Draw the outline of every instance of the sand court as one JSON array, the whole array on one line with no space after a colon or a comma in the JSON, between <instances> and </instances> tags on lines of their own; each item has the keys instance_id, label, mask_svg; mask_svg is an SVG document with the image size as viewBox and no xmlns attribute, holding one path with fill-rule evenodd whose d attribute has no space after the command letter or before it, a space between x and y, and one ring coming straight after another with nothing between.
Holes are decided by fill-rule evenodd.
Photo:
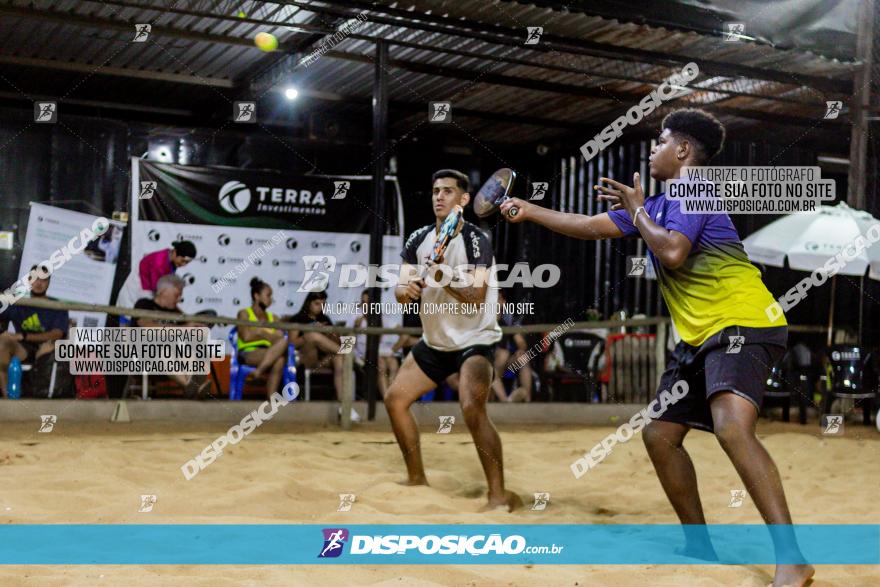
<instances>
[{"instance_id":1,"label":"sand court","mask_svg":"<svg viewBox=\"0 0 880 587\"><path fill-rule=\"evenodd\" d=\"M160 524L659 524L676 522L639 437L618 446L597 468L576 480L569 469L569 463L614 430L610 427L501 425L507 486L521 496L527 507L512 513L477 511L484 502L485 483L473 443L462 425L445 435L423 427L422 446L430 486L411 488L397 484L405 475L400 453L388 428L380 424L361 425L354 431L285 422L269 422L223 454L188 482L179 468L229 427L223 423L136 422L125 424L60 421L51 433L38 433L31 423L5 422L0 434L0 515L5 523ZM772 577L772 566L680 566L486 565L438 566L199 566L0 566L0 582L5 585L177 585L387 584L442 585L646 585L766 585ZM817 427L760 422L758 432L780 468L795 523L832 524L879 524L880 436L875 429L848 424L845 437L822 437ZM746 494L741 507L730 507L731 491L743 485L712 435L692 432L685 444L695 462L708 524L760 524L762 519ZM873 585L879 579L876 566L818 566L814 585ZM550 503L544 511L530 511L535 492L550 492ZM339 494L355 494L351 511L338 512ZM140 512L142 495L157 496L151 512Z\"/></svg>"}]
</instances>

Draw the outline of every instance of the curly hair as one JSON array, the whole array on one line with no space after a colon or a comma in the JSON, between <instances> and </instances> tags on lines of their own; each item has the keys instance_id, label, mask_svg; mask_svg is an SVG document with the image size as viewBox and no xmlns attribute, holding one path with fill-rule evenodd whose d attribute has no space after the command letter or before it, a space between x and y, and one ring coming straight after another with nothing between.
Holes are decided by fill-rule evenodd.
<instances>
[{"instance_id":1,"label":"curly hair","mask_svg":"<svg viewBox=\"0 0 880 587\"><path fill-rule=\"evenodd\" d=\"M717 118L704 110L691 108L677 110L667 115L662 121L662 129L667 129L672 133L686 138L696 146L696 157L700 163L706 163L719 153L723 147L726 133L724 126Z\"/></svg>"}]
</instances>

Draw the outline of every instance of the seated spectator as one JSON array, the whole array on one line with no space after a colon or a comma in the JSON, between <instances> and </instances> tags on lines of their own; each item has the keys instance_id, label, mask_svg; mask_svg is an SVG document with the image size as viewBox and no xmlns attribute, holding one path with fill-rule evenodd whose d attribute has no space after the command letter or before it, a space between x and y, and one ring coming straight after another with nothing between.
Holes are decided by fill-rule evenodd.
<instances>
[{"instance_id":1,"label":"seated spectator","mask_svg":"<svg viewBox=\"0 0 880 587\"><path fill-rule=\"evenodd\" d=\"M396 343L392 341L394 335L381 335L379 347L379 353L377 366L378 376L378 387L380 394L384 398L386 390L398 371L398 364L397 359L394 355ZM368 326L368 314L370 306L370 290L364 290L361 295L361 304L364 309L363 313L354 319L353 325L359 328ZM366 360L368 335L357 335L357 341L355 347L356 358L363 364ZM380 316L380 326L382 325Z\"/></svg>"},{"instance_id":2,"label":"seated spectator","mask_svg":"<svg viewBox=\"0 0 880 587\"><path fill-rule=\"evenodd\" d=\"M3 320L11 322L15 333L3 332L0 336L0 384L2 388L3 397L7 397L7 374L9 364L13 357L18 357L22 363L31 363L34 367L34 376L50 372L54 361L55 340L66 338L68 333L69 319L67 310L60 310L30 307L19 305L12 305L1 315ZM50 285L49 269L43 266L39 272L35 264L30 271L38 277L32 282L30 295L34 298L53 299L45 295ZM42 279L39 275L48 276Z\"/></svg>"},{"instance_id":3,"label":"seated spectator","mask_svg":"<svg viewBox=\"0 0 880 587\"><path fill-rule=\"evenodd\" d=\"M523 334L506 334L497 344L495 351L495 376L492 386L498 400L506 402L531 402L532 379L533 375L530 365L526 363L518 371L519 386L511 391L511 395L507 395L502 379L503 375L510 365L515 364L527 351L527 343ZM503 291L499 290L498 295L499 310L498 319L499 325L503 327L520 325L521 319L503 311L506 301Z\"/></svg>"},{"instance_id":4,"label":"seated spectator","mask_svg":"<svg viewBox=\"0 0 880 587\"><path fill-rule=\"evenodd\" d=\"M334 386L337 398L341 402L343 387L343 356L338 353L340 346L340 337L335 334L326 334L318 332L306 332L291 330L289 334L289 340L293 341L297 349L300 361L306 368L313 369L332 365ZM299 312L285 321L301 324L332 326L332 322L324 312L327 296L326 291L308 293ZM352 421L359 421L360 417L352 407L351 414Z\"/></svg>"},{"instance_id":5,"label":"seated spectator","mask_svg":"<svg viewBox=\"0 0 880 587\"><path fill-rule=\"evenodd\" d=\"M157 282L155 295L151 298L140 298L133 307L137 309L182 314L183 312L178 306L185 284L183 280L175 275L170 274L162 276ZM202 396L209 386L210 382L205 374L170 374L169 377L181 384L184 388L185 397L189 398ZM134 324L138 327L204 327L205 324L192 322L180 323L151 318L134 318Z\"/></svg>"},{"instance_id":6,"label":"seated spectator","mask_svg":"<svg viewBox=\"0 0 880 587\"><path fill-rule=\"evenodd\" d=\"M137 274L133 270L124 283L117 297L116 306L129 307L138 300L150 296L156 292L159 279L166 275L173 275L176 270L187 265L197 254L195 245L190 241L174 241L171 249L161 249L145 255L139 262Z\"/></svg>"},{"instance_id":7,"label":"seated spectator","mask_svg":"<svg viewBox=\"0 0 880 587\"><path fill-rule=\"evenodd\" d=\"M272 393L279 390L283 375L288 349L288 342L282 330L260 327L238 326L237 350L242 363L258 367L254 373L257 377L267 377L267 396L271 397ZM237 318L254 322L260 321L274 322L276 317L267 309L273 302L273 289L265 282L254 276L250 283L252 302L251 306L238 312Z\"/></svg>"}]
</instances>

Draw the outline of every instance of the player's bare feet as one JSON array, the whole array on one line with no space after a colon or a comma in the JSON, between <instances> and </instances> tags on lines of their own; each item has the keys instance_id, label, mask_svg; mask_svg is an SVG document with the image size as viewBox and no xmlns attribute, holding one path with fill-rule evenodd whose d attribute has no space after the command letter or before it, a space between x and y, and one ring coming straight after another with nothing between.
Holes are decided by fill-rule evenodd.
<instances>
[{"instance_id":1,"label":"player's bare feet","mask_svg":"<svg viewBox=\"0 0 880 587\"><path fill-rule=\"evenodd\" d=\"M509 490L505 491L504 495L497 498L490 498L486 505L480 508L479 512L485 512L499 510L503 510L509 512L523 507L523 501L518 495Z\"/></svg>"},{"instance_id":2,"label":"player's bare feet","mask_svg":"<svg viewBox=\"0 0 880 587\"><path fill-rule=\"evenodd\" d=\"M422 476L420 477L413 477L397 481L398 484L406 486L421 486L419 485L428 486L429 484L427 481L426 477Z\"/></svg>"},{"instance_id":3,"label":"player's bare feet","mask_svg":"<svg viewBox=\"0 0 880 587\"><path fill-rule=\"evenodd\" d=\"M815 572L814 566L807 564L801 565L777 565L772 587L802 587L808 584Z\"/></svg>"}]
</instances>

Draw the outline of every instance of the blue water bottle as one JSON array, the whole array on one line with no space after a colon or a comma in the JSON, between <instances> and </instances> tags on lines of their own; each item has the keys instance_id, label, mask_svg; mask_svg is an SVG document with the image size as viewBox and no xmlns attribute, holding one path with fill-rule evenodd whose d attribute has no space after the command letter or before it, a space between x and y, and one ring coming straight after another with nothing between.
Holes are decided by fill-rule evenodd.
<instances>
[{"instance_id":1,"label":"blue water bottle","mask_svg":"<svg viewBox=\"0 0 880 587\"><path fill-rule=\"evenodd\" d=\"M21 385L22 371L20 359L17 357L13 357L8 368L8 378L7 395L8 399L20 399L21 395Z\"/></svg>"}]
</instances>

